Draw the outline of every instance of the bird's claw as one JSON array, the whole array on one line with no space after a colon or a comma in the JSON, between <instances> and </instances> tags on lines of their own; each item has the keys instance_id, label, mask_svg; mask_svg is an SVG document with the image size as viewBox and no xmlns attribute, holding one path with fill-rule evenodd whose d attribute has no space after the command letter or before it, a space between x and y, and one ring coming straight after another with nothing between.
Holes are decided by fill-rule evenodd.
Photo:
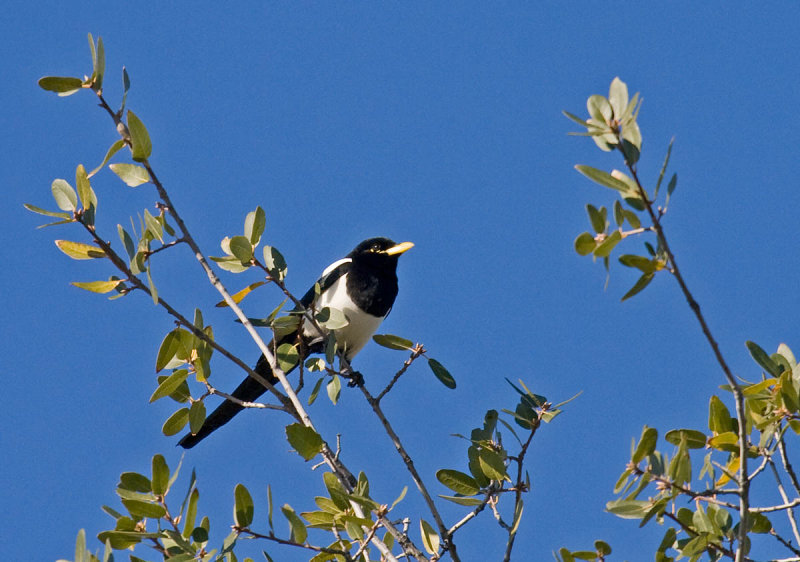
<instances>
[{"instance_id":1,"label":"bird's claw","mask_svg":"<svg viewBox=\"0 0 800 562\"><path fill-rule=\"evenodd\" d=\"M348 379L347 386L351 388L355 387L359 387L363 386L364 382L364 377L360 372L356 371L352 371L344 376Z\"/></svg>"}]
</instances>

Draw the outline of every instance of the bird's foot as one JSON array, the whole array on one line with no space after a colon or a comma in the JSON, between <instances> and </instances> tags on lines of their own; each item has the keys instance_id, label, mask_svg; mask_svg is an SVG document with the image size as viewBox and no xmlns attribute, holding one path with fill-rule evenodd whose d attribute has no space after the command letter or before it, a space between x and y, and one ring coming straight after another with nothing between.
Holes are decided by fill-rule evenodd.
<instances>
[{"instance_id":1,"label":"bird's foot","mask_svg":"<svg viewBox=\"0 0 800 562\"><path fill-rule=\"evenodd\" d=\"M348 379L347 386L352 388L355 387L359 387L363 386L364 382L364 377L360 372L356 371L351 371L346 374L343 374L344 377Z\"/></svg>"}]
</instances>

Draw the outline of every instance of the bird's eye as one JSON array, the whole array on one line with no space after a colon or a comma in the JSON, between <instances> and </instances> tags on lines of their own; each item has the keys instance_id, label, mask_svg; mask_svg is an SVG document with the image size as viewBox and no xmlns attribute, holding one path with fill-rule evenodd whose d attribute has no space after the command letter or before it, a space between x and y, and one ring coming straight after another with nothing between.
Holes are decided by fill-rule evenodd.
<instances>
[{"instance_id":1,"label":"bird's eye","mask_svg":"<svg viewBox=\"0 0 800 562\"><path fill-rule=\"evenodd\" d=\"M370 251L375 252L380 252L381 250L380 245L376 243L371 246Z\"/></svg>"}]
</instances>

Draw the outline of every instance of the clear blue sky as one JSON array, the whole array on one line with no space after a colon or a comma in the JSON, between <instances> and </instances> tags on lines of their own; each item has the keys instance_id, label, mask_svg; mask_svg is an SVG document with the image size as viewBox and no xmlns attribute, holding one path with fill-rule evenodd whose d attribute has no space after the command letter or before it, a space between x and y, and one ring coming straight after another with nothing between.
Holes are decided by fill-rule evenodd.
<instances>
[{"instance_id":1,"label":"clear blue sky","mask_svg":"<svg viewBox=\"0 0 800 562\"><path fill-rule=\"evenodd\" d=\"M612 543L616 560L648 560L663 531L654 524L644 530L602 511L642 425L704 427L708 398L724 380L673 280L662 274L643 294L624 304L618 301L636 277L614 265L607 291L602 267L573 253L573 238L588 227L584 203L611 204L613 195L574 172L574 163L619 168L619 159L598 152L590 140L565 135L574 128L560 113L563 108L583 115L587 95L606 92L614 75L642 94L643 177L653 180L670 138L677 137L672 162L681 179L665 223L680 264L734 370L747 378L759 376L742 343L751 338L772 351L782 340L800 352L797 322L798 158L798 5L743 9L727 3L609 3L427 4L206 2L101 6L96 3L12 2L0 22L5 85L0 91L3 202L3 387L5 419L0 433L3 559L49 560L72 556L75 533L83 526L92 537L113 522L99 507L119 504L113 491L122 470L149 471L150 456L162 452L174 468L182 452L159 431L173 404L147 404L155 382L155 352L172 322L139 294L112 303L67 284L107 277L108 265L70 261L53 246L52 238L81 239L76 228L35 230L41 219L23 210L24 201L52 208L49 185L56 176L72 179L78 162L94 168L117 134L88 94L59 99L35 86L40 75L82 75L88 68L87 32L104 37L107 53L107 95L118 101L120 68L126 64L133 84L128 103L147 125L154 143L152 162L205 250L214 255L221 237L240 233L245 214L260 204L267 212L266 240L281 249L289 262L289 287L301 294L325 266L371 235L416 242L399 266L401 293L383 330L422 342L458 379L458 391L448 391L420 364L402 381L386 405L432 488L437 467L465 468L465 444L449 434L469 432L489 408L514 407L514 394L502 378L520 379L553 401L584 393L536 437L530 458L533 483L516 552L518 560L548 560L560 546L586 547L599 537ZM200 477L201 508L212 513L212 536L218 543L228 530L234 484L244 482L258 500L256 516L263 524L268 481L278 502L308 510L311 501L297 501L297 473L308 469L288 448L278 416L248 411L184 458ZM390 502L407 482L401 464L357 393L346 391L338 408L320 401L311 412L332 438L342 431L346 459L353 468L380 459L383 469L372 471L373 491ZM211 308L218 298L185 252L173 261L157 260L155 278L164 295L186 312L201 305L217 336L243 356L255 359L258 352L228 314ZM124 187L109 171L94 180L105 237L116 241L115 225L155 201L151 189ZM389 379L404 357L372 344L355 362L375 389ZM482 550L501 536L484 513L480 540L460 539L465 560L499 559L499 554ZM252 315L265 314L281 300L279 293L263 288L245 302ZM242 375L220 360L213 375L218 387L234 388ZM226 276L234 290L256 279ZM410 493L406 504L416 510L421 502ZM451 522L462 510L445 508Z\"/></svg>"}]
</instances>

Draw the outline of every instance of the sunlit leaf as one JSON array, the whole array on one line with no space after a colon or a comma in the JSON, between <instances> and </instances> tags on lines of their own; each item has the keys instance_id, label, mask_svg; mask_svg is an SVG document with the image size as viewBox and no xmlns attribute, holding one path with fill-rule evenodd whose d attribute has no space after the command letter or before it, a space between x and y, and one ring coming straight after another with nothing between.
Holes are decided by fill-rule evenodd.
<instances>
[{"instance_id":1,"label":"sunlit leaf","mask_svg":"<svg viewBox=\"0 0 800 562\"><path fill-rule=\"evenodd\" d=\"M254 504L251 495L243 484L239 483L235 486L234 495L235 504L234 507L234 518L235 524L239 527L246 528L252 523L254 515Z\"/></svg>"},{"instance_id":2,"label":"sunlit leaf","mask_svg":"<svg viewBox=\"0 0 800 562\"><path fill-rule=\"evenodd\" d=\"M378 344L389 349L398 350L412 350L414 346L411 341L401 337L389 334L377 334L373 336L373 340Z\"/></svg>"},{"instance_id":3,"label":"sunlit leaf","mask_svg":"<svg viewBox=\"0 0 800 562\"><path fill-rule=\"evenodd\" d=\"M99 247L87 244L63 240L56 240L55 243L60 250L68 256L74 259L79 260L95 259L105 257L105 252Z\"/></svg>"},{"instance_id":4,"label":"sunlit leaf","mask_svg":"<svg viewBox=\"0 0 800 562\"><path fill-rule=\"evenodd\" d=\"M131 136L132 152L132 160L139 162L143 161L150 157L152 150L152 146L150 138L146 128L142 122L132 111L128 110L127 115L127 125Z\"/></svg>"},{"instance_id":5,"label":"sunlit leaf","mask_svg":"<svg viewBox=\"0 0 800 562\"><path fill-rule=\"evenodd\" d=\"M130 187L134 187L150 181L150 175L144 167L135 164L123 163L115 163L109 165L109 168L124 182Z\"/></svg>"},{"instance_id":6,"label":"sunlit leaf","mask_svg":"<svg viewBox=\"0 0 800 562\"><path fill-rule=\"evenodd\" d=\"M286 432L287 438L290 444L297 453L307 461L315 457L322 450L323 441L321 437L315 430L300 423L297 423L286 426Z\"/></svg>"},{"instance_id":7,"label":"sunlit leaf","mask_svg":"<svg viewBox=\"0 0 800 562\"><path fill-rule=\"evenodd\" d=\"M474 478L460 471L448 469L441 469L436 472L437 479L444 485L456 493L467 496L471 496L476 494L481 490Z\"/></svg>"},{"instance_id":8,"label":"sunlit leaf","mask_svg":"<svg viewBox=\"0 0 800 562\"><path fill-rule=\"evenodd\" d=\"M293 541L301 544L305 543L307 536L307 530L302 521L288 504L286 504L280 508L289 523L291 533L291 537Z\"/></svg>"},{"instance_id":9,"label":"sunlit leaf","mask_svg":"<svg viewBox=\"0 0 800 562\"><path fill-rule=\"evenodd\" d=\"M440 538L438 534L429 523L422 519L420 519L420 530L423 546L429 554L435 554L438 552L440 544Z\"/></svg>"},{"instance_id":10,"label":"sunlit leaf","mask_svg":"<svg viewBox=\"0 0 800 562\"><path fill-rule=\"evenodd\" d=\"M55 92L60 96L68 96L80 90L83 86L83 82L80 78L70 77L47 76L39 79L38 84L44 90Z\"/></svg>"},{"instance_id":11,"label":"sunlit leaf","mask_svg":"<svg viewBox=\"0 0 800 562\"><path fill-rule=\"evenodd\" d=\"M62 179L55 179L51 185L51 192L58 207L63 211L75 211L77 208L78 199L75 190L70 186L68 182Z\"/></svg>"},{"instance_id":12,"label":"sunlit leaf","mask_svg":"<svg viewBox=\"0 0 800 562\"><path fill-rule=\"evenodd\" d=\"M115 289L123 280L119 279L117 280L85 282L72 282L71 284L79 288L92 292L102 294L108 293Z\"/></svg>"}]
</instances>

